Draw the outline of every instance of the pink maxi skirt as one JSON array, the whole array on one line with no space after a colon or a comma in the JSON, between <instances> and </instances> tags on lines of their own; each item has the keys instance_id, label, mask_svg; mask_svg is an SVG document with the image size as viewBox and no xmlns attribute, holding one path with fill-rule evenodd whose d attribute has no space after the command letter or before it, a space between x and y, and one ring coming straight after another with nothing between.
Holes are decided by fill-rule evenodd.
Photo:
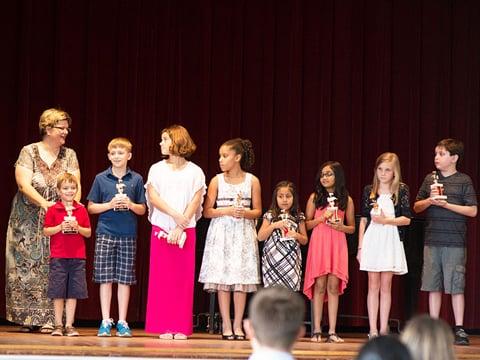
<instances>
[{"instance_id":1,"label":"pink maxi skirt","mask_svg":"<svg viewBox=\"0 0 480 360\"><path fill-rule=\"evenodd\" d=\"M182 333L188 336L193 333L193 306L195 259L195 249L196 235L195 228L189 228L185 230L187 236L184 247L180 248L176 245L168 244L166 238L159 238L155 235L162 229L152 224L150 256L150 265L145 330L149 333Z\"/></svg>"}]
</instances>

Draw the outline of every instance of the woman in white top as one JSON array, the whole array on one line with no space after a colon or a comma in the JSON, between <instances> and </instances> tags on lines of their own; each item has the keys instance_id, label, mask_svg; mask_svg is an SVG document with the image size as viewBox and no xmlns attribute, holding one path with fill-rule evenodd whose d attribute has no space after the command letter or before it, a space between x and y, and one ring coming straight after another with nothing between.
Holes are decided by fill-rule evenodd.
<instances>
[{"instance_id":1,"label":"woman in white top","mask_svg":"<svg viewBox=\"0 0 480 360\"><path fill-rule=\"evenodd\" d=\"M201 168L186 159L195 151L196 147L187 130L180 125L172 125L162 131L161 153L168 158L151 166L146 184L149 219L152 225L149 281L145 332L160 333L160 339L172 339L183 340L193 333L193 301L195 262L196 221L201 217L203 197L206 189L204 173Z\"/></svg>"}]
</instances>

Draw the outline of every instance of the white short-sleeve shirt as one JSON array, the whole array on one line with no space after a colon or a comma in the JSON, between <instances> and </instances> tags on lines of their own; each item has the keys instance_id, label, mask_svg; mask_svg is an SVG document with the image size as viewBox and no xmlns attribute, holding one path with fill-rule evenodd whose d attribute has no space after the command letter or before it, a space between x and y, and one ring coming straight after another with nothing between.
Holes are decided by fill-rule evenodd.
<instances>
[{"instance_id":1,"label":"white short-sleeve shirt","mask_svg":"<svg viewBox=\"0 0 480 360\"><path fill-rule=\"evenodd\" d=\"M191 202L196 192L202 189L202 197L206 191L205 176L201 168L195 164L189 161L181 170L173 170L167 163L165 159L152 165L149 171L147 181L145 185L146 189L150 183L157 192L162 200L166 202L169 206L181 213L183 213ZM176 227L174 219L169 215L162 212L151 204L147 192L146 197L149 211L148 218L152 225L158 226L168 232ZM196 221L201 217L202 209L201 204L196 212L195 216L191 219L188 227L195 227Z\"/></svg>"}]
</instances>

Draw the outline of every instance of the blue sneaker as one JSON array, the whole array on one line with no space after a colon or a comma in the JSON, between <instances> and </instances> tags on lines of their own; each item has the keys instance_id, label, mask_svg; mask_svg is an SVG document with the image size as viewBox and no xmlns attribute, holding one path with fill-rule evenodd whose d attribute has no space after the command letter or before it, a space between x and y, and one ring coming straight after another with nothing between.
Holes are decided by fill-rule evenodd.
<instances>
[{"instance_id":1,"label":"blue sneaker","mask_svg":"<svg viewBox=\"0 0 480 360\"><path fill-rule=\"evenodd\" d=\"M127 322L123 320L119 320L116 325L116 331L117 329L116 336L121 337L132 337L132 335L131 331Z\"/></svg>"},{"instance_id":2,"label":"blue sneaker","mask_svg":"<svg viewBox=\"0 0 480 360\"><path fill-rule=\"evenodd\" d=\"M98 337L110 337L111 335L111 329L114 324L113 319L105 319L107 320L102 320L102 321L97 334Z\"/></svg>"}]
</instances>

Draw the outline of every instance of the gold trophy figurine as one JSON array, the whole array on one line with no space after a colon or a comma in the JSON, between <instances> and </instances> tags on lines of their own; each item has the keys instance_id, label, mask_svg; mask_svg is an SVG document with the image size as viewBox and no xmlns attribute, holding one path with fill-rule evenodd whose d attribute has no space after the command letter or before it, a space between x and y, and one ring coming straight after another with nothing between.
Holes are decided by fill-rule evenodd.
<instances>
[{"instance_id":1,"label":"gold trophy figurine","mask_svg":"<svg viewBox=\"0 0 480 360\"><path fill-rule=\"evenodd\" d=\"M236 208L243 208L243 195L241 191L239 191L234 199L234 204L232 205Z\"/></svg>"},{"instance_id":2,"label":"gold trophy figurine","mask_svg":"<svg viewBox=\"0 0 480 360\"><path fill-rule=\"evenodd\" d=\"M379 216L381 214L381 210L379 205L375 198L370 200L372 200L371 204L372 208L370 214L372 215Z\"/></svg>"}]
</instances>

